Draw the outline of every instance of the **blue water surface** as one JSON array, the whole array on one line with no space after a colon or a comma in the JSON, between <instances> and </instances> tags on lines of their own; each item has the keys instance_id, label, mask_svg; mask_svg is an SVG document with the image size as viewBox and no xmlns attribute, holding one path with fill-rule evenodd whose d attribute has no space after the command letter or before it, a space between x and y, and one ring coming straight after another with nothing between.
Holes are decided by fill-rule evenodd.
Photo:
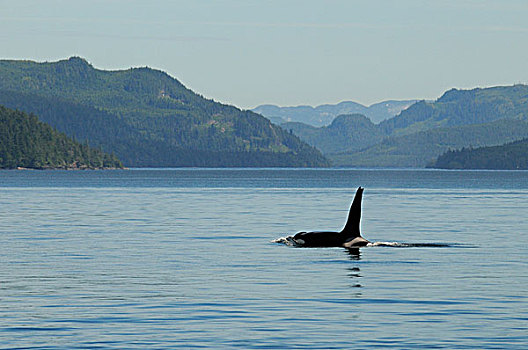
<instances>
[{"instance_id":1,"label":"blue water surface","mask_svg":"<svg viewBox=\"0 0 528 350\"><path fill-rule=\"evenodd\" d=\"M528 220L528 171L475 171L304 169L136 169L119 171L0 171L0 349L152 349L197 348L417 349L432 348L463 349L524 349L528 347ZM274 239L303 230L339 230L344 223L356 187L364 186L362 233L369 241L413 243L414 247L373 246L352 253L340 248L297 248L271 243Z\"/></svg>"}]
</instances>

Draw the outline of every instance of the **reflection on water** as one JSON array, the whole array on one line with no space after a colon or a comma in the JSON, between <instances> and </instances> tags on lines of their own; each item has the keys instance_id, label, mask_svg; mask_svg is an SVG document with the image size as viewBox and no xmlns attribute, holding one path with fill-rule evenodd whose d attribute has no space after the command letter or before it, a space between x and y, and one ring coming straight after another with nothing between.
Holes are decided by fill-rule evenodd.
<instances>
[{"instance_id":1,"label":"reflection on water","mask_svg":"<svg viewBox=\"0 0 528 350\"><path fill-rule=\"evenodd\" d=\"M360 269L357 267L351 267L353 268L348 268L348 277L350 277L355 283L350 286L356 288L361 288L362 286L359 281L360 278L362 277L360 273ZM360 292L357 296L361 296Z\"/></svg>"},{"instance_id":2,"label":"reflection on water","mask_svg":"<svg viewBox=\"0 0 528 350\"><path fill-rule=\"evenodd\" d=\"M360 267L356 266L346 268L348 272L347 276L352 279L351 288L362 288L360 281L362 277L360 273ZM355 262L359 261L361 258L361 253L360 248L347 248L346 251L348 255L349 259ZM361 297L363 293L358 292L353 295L356 297Z\"/></svg>"},{"instance_id":3,"label":"reflection on water","mask_svg":"<svg viewBox=\"0 0 528 350\"><path fill-rule=\"evenodd\" d=\"M355 247L351 248L348 248L346 249L349 255L349 257L351 260L355 260L357 261L361 259L361 253L359 248Z\"/></svg>"}]
</instances>

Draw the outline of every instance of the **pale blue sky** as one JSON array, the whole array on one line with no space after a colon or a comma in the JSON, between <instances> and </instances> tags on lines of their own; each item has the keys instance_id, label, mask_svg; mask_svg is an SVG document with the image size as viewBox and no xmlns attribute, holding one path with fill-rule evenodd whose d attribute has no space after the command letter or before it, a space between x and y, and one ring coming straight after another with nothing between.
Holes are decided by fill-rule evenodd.
<instances>
[{"instance_id":1,"label":"pale blue sky","mask_svg":"<svg viewBox=\"0 0 528 350\"><path fill-rule=\"evenodd\" d=\"M147 66L164 70L193 90L207 97L244 108L251 108L264 103L287 105L335 103L346 99L368 104L388 99L436 98L452 87L465 88L528 83L528 0L469 0L429 1L425 0L317 1L254 1L84 0L0 0L0 58L52 61L75 55L84 57L96 67L103 69L122 69L134 66Z\"/></svg>"}]
</instances>

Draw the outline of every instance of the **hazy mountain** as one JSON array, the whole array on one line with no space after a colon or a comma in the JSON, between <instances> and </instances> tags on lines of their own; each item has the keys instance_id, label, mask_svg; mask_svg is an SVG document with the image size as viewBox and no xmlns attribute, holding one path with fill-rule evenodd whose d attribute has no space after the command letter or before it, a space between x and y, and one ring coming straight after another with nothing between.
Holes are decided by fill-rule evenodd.
<instances>
[{"instance_id":1,"label":"hazy mountain","mask_svg":"<svg viewBox=\"0 0 528 350\"><path fill-rule=\"evenodd\" d=\"M283 125L311 144L321 149L332 161L334 166L371 167L423 167L435 160L437 156L451 149L473 146L473 147L498 145L528 137L528 86L524 85L510 86L468 90L450 90L434 102L417 102L396 116L376 125L367 123L357 123L352 127L346 125L323 127L318 128L288 123Z\"/></svg>"},{"instance_id":2,"label":"hazy mountain","mask_svg":"<svg viewBox=\"0 0 528 350\"><path fill-rule=\"evenodd\" d=\"M528 137L528 121L513 119L504 119L489 123L445 128L432 129L402 136L396 136L388 137L376 144L358 152L351 152L327 155L336 166L363 167L424 167L432 162L441 154L448 150L471 146L475 147L500 144L521 139Z\"/></svg>"},{"instance_id":3,"label":"hazy mountain","mask_svg":"<svg viewBox=\"0 0 528 350\"><path fill-rule=\"evenodd\" d=\"M288 122L300 122L317 127L329 125L338 115L355 114L361 114L367 116L374 123L378 123L386 119L393 117L417 101L413 100L398 101L390 100L374 104L368 107L358 103L350 101L346 101L336 104L327 104L314 107L309 106L281 107L274 105L261 105L253 109L254 112L261 114L269 119L273 122L278 125Z\"/></svg>"},{"instance_id":4,"label":"hazy mountain","mask_svg":"<svg viewBox=\"0 0 528 350\"><path fill-rule=\"evenodd\" d=\"M503 145L489 147L471 148L464 148L460 150L451 150L439 156L438 159L429 167L448 169L506 169L515 170L519 169L528 170L528 138Z\"/></svg>"},{"instance_id":5,"label":"hazy mountain","mask_svg":"<svg viewBox=\"0 0 528 350\"><path fill-rule=\"evenodd\" d=\"M330 125L318 128L301 123L290 122L280 125L287 130L290 130L297 135L326 154L339 153L346 151L356 151L375 144L381 140L384 135L378 126L365 116L360 114L353 114L351 115L341 115L335 118Z\"/></svg>"},{"instance_id":6,"label":"hazy mountain","mask_svg":"<svg viewBox=\"0 0 528 350\"><path fill-rule=\"evenodd\" d=\"M39 121L35 115L29 115L23 112L17 111L0 106L0 168L14 168L18 167L40 169L67 169L122 168L122 164L116 157L85 145L81 145L65 135L54 130L50 126Z\"/></svg>"},{"instance_id":7,"label":"hazy mountain","mask_svg":"<svg viewBox=\"0 0 528 350\"><path fill-rule=\"evenodd\" d=\"M325 166L329 163L317 150L303 142L297 137L272 124L265 118L251 111L245 111L204 98L183 86L180 82L161 71L145 68L111 71L97 70L82 58L74 57L67 60L49 63L7 60L0 61L0 103L29 112L34 112L59 130L116 154L129 166Z\"/></svg>"},{"instance_id":8,"label":"hazy mountain","mask_svg":"<svg viewBox=\"0 0 528 350\"><path fill-rule=\"evenodd\" d=\"M452 89L446 92L434 102L427 102L423 101L416 103L396 117L383 121L380 125L385 133L403 135L434 128L486 123L505 118L512 118L525 119L528 115L528 85L515 85L486 88L478 88L470 90L464 90Z\"/></svg>"}]
</instances>

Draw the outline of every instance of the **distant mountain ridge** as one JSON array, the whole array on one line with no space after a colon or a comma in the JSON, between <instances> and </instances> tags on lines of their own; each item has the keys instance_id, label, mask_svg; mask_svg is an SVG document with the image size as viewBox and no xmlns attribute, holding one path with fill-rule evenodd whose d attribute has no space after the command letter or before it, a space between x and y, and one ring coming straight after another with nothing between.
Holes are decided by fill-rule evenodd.
<instances>
[{"instance_id":1,"label":"distant mountain ridge","mask_svg":"<svg viewBox=\"0 0 528 350\"><path fill-rule=\"evenodd\" d=\"M380 125L386 133L393 133L401 135L434 128L485 123L507 118L523 119L528 116L528 86L519 84L511 86L501 86L486 88L477 88L469 90L450 89L434 102L419 101L396 117L382 122Z\"/></svg>"},{"instance_id":2,"label":"distant mountain ridge","mask_svg":"<svg viewBox=\"0 0 528 350\"><path fill-rule=\"evenodd\" d=\"M375 144L381 140L385 135L381 132L380 128L376 125L368 118L361 114L352 114L348 115L340 115L334 119L330 125L318 128L302 123L291 122L280 125L287 130L291 130L295 134L300 136L303 140L316 147L325 154L341 153L345 151L358 151Z\"/></svg>"},{"instance_id":3,"label":"distant mountain ridge","mask_svg":"<svg viewBox=\"0 0 528 350\"><path fill-rule=\"evenodd\" d=\"M457 149L470 146L477 147L492 145L498 145L528 137L528 121L511 119L506 119L488 123L456 127L431 129L406 135L383 138L379 143L357 152L339 153L328 155L332 161L340 166L361 167L400 167L423 168L435 161L438 156L450 149Z\"/></svg>"},{"instance_id":4,"label":"distant mountain ridge","mask_svg":"<svg viewBox=\"0 0 528 350\"><path fill-rule=\"evenodd\" d=\"M292 123L282 124L285 128L289 129L303 139L322 150L335 166L358 167L423 167L434 162L437 157L448 150L470 147L496 146L528 137L528 85L515 85L467 90L451 89L434 102L419 101L397 115L378 124L360 123L361 117L357 115L341 116L336 119L340 126L332 124L327 127L316 128Z\"/></svg>"},{"instance_id":5,"label":"distant mountain ridge","mask_svg":"<svg viewBox=\"0 0 528 350\"><path fill-rule=\"evenodd\" d=\"M0 60L0 104L37 114L44 121L61 131L117 155L129 166L169 167L174 166L206 166L213 167L236 166L256 166L307 167L328 166L328 162L319 151L255 113L206 99L186 88L178 81L162 71L146 68L133 68L125 70L107 71L96 69L83 58L73 57L63 61L40 63L30 61Z\"/></svg>"},{"instance_id":6,"label":"distant mountain ridge","mask_svg":"<svg viewBox=\"0 0 528 350\"><path fill-rule=\"evenodd\" d=\"M451 149L496 146L528 137L528 86L522 84L467 90L450 89L434 102L419 101L402 110L399 114L376 124L360 113L346 112L361 106L354 102L321 106L318 112L328 116L332 113L342 112L324 127L316 127L300 123L284 123L282 129L260 115L206 99L186 88L179 82L162 71L144 68L110 71L96 69L82 58L75 57L58 62L42 63L27 61L0 60L0 104L36 115L43 121L77 140L116 154L128 166L169 167L173 166L244 167L310 167L329 166L329 161L315 147L320 148L335 166L360 167L423 167L434 162L439 155Z\"/></svg>"},{"instance_id":7,"label":"distant mountain ridge","mask_svg":"<svg viewBox=\"0 0 528 350\"><path fill-rule=\"evenodd\" d=\"M416 102L418 100L404 100L400 101L394 100L388 100L367 106L351 101L344 101L337 104L325 104L314 107L308 106L280 107L275 105L261 105L252 109L252 111L261 114L269 119L277 125L290 122L299 122L316 127L327 126L339 115L354 114L362 114L369 118L372 122L376 124L382 121L393 117Z\"/></svg>"}]
</instances>

